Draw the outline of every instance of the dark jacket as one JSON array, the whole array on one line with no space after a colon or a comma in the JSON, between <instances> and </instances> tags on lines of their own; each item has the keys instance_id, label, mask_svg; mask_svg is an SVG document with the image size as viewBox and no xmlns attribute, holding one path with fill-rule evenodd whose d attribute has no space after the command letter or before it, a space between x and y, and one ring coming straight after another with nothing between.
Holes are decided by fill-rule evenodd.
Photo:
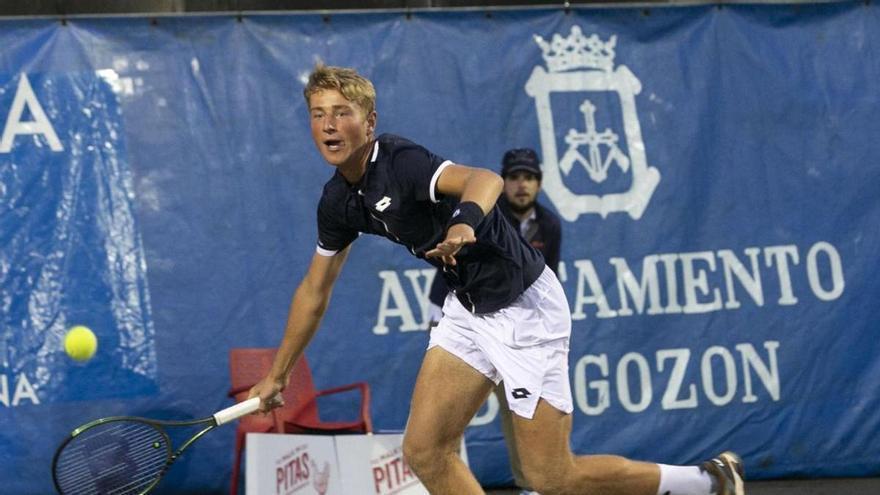
<instances>
[{"instance_id":1,"label":"dark jacket","mask_svg":"<svg viewBox=\"0 0 880 495\"><path fill-rule=\"evenodd\" d=\"M544 257L546 265L554 272L558 274L558 266L560 258L561 242L561 224L559 218L547 208L536 202L535 203L537 230L531 238L526 239L530 244L541 252ZM498 206L510 222L519 231L519 221L513 214L505 197L503 195L498 201Z\"/></svg>"}]
</instances>

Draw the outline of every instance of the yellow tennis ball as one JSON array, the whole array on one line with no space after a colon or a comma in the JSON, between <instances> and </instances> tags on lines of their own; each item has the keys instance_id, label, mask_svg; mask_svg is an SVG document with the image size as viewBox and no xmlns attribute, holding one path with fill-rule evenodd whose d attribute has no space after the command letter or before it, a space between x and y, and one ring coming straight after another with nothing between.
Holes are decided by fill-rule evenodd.
<instances>
[{"instance_id":1,"label":"yellow tennis ball","mask_svg":"<svg viewBox=\"0 0 880 495\"><path fill-rule=\"evenodd\" d=\"M97 350L97 339L94 333L87 327L79 325L71 328L67 333L64 340L64 344L65 350L69 357L76 361L81 362L87 361L93 357Z\"/></svg>"}]
</instances>

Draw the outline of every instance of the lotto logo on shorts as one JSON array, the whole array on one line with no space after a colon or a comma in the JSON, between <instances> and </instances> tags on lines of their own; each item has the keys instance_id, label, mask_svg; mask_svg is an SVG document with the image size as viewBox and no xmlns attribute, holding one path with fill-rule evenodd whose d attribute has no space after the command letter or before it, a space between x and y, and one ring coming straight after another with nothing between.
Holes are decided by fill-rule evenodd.
<instances>
[{"instance_id":1,"label":"lotto logo on shorts","mask_svg":"<svg viewBox=\"0 0 880 495\"><path fill-rule=\"evenodd\" d=\"M513 390L511 394L513 398L518 399L523 399L528 397L532 394L526 389L524 388L517 388Z\"/></svg>"}]
</instances>

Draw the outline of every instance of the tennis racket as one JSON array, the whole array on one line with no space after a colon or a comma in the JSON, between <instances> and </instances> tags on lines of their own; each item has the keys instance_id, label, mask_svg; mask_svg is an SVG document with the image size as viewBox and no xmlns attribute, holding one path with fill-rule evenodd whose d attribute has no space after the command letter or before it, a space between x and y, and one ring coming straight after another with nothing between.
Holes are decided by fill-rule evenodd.
<instances>
[{"instance_id":1,"label":"tennis racket","mask_svg":"<svg viewBox=\"0 0 880 495\"><path fill-rule=\"evenodd\" d=\"M255 397L222 410L207 418L185 421L166 421L124 416L98 419L78 427L60 445L53 459L52 469L55 488L62 495L143 495L153 490L175 460L192 444L214 428L256 411L260 404L260 399ZM172 427L203 427L176 450L172 449L171 440L166 430Z\"/></svg>"}]
</instances>

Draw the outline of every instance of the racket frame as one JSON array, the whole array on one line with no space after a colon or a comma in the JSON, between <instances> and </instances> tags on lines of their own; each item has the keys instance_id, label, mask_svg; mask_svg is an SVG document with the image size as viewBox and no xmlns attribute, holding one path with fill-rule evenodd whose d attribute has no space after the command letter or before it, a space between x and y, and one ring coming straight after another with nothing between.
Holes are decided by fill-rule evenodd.
<instances>
[{"instance_id":1,"label":"racket frame","mask_svg":"<svg viewBox=\"0 0 880 495\"><path fill-rule=\"evenodd\" d=\"M168 420L158 420L133 416L116 416L97 419L75 428L67 438L63 441L54 454L52 462L52 477L54 486L57 492L63 495L57 479L57 461L67 445L82 433L98 426L114 422L135 422L145 424L159 432L165 441L166 447L166 462L153 481L137 495L144 495L152 491L161 480L168 469L182 454L186 449L214 428L257 410L260 403L259 398L253 398L220 411L209 417L199 419L178 421ZM182 427L204 425L208 425L193 435L178 448L173 451L171 439L164 427Z\"/></svg>"}]
</instances>

